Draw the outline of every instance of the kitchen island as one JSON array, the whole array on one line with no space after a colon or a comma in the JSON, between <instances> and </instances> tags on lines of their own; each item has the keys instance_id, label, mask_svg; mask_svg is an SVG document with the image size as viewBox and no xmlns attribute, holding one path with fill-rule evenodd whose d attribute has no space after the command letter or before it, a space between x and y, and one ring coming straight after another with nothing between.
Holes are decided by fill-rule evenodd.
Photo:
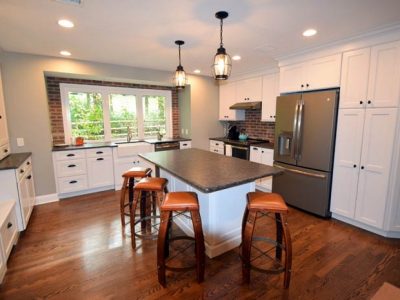
<instances>
[{"instance_id":1,"label":"kitchen island","mask_svg":"<svg viewBox=\"0 0 400 300\"><path fill-rule=\"evenodd\" d=\"M241 241L241 224L246 201L246 194L255 190L255 180L261 178L281 173L280 169L236 158L229 157L198 149L187 149L139 154L142 158L156 165L156 176L167 178L169 191L191 191L196 192L198 196L207 256L213 258L238 246ZM191 221L184 217L174 218L175 223L188 235L193 236Z\"/></svg>"}]
</instances>

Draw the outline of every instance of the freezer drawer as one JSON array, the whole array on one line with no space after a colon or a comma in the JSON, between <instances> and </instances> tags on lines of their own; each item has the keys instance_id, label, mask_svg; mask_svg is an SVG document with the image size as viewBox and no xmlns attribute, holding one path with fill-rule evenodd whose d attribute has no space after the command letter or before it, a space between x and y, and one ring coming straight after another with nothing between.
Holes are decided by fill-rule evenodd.
<instances>
[{"instance_id":1,"label":"freezer drawer","mask_svg":"<svg viewBox=\"0 0 400 300\"><path fill-rule=\"evenodd\" d=\"M272 188L272 191L281 194L286 202L288 204L301 209L323 217L329 217L330 215L329 209L330 201L331 179L331 173L312 170L288 165L280 163L274 163L275 167L283 169L285 173L274 177Z\"/></svg>"}]
</instances>

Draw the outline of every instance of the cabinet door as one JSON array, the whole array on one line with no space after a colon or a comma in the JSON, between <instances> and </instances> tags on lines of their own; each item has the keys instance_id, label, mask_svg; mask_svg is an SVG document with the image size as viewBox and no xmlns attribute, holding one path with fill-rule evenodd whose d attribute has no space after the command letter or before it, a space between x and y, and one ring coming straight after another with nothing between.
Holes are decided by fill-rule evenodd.
<instances>
[{"instance_id":1,"label":"cabinet door","mask_svg":"<svg viewBox=\"0 0 400 300\"><path fill-rule=\"evenodd\" d=\"M29 218L31 212L31 208L30 187L30 183L28 177L31 176L29 173L25 173L27 174L18 182L18 187L19 199L21 210L23 227L21 231L26 229Z\"/></svg>"},{"instance_id":2,"label":"cabinet door","mask_svg":"<svg viewBox=\"0 0 400 300\"><path fill-rule=\"evenodd\" d=\"M367 109L365 119L363 143L362 144L361 168L360 172L355 216L358 221L383 229L383 224L388 190L389 174L395 133L397 114L397 109L393 108L383 108L381 109Z\"/></svg>"},{"instance_id":3,"label":"cabinet door","mask_svg":"<svg viewBox=\"0 0 400 300\"><path fill-rule=\"evenodd\" d=\"M242 80L236 82L236 101L238 102L255 101L262 101L262 77L256 77L254 78L253 78Z\"/></svg>"},{"instance_id":4,"label":"cabinet door","mask_svg":"<svg viewBox=\"0 0 400 300\"><path fill-rule=\"evenodd\" d=\"M301 91L304 87L303 73L305 68L305 63L298 63L300 64L295 64L282 67L281 66L280 70L279 89L280 93L284 93L297 91Z\"/></svg>"},{"instance_id":5,"label":"cabinet door","mask_svg":"<svg viewBox=\"0 0 400 300\"><path fill-rule=\"evenodd\" d=\"M307 62L306 69L304 75L306 81L302 83L306 85L306 89L312 90L323 89L321 88L339 87L340 85L341 58L341 54L333 55L317 59Z\"/></svg>"},{"instance_id":6,"label":"cabinet door","mask_svg":"<svg viewBox=\"0 0 400 300\"><path fill-rule=\"evenodd\" d=\"M262 104L261 121L275 122L276 106L276 99L279 94L279 74L277 73L263 76L262 84L263 86L262 100Z\"/></svg>"},{"instance_id":7,"label":"cabinet door","mask_svg":"<svg viewBox=\"0 0 400 300\"><path fill-rule=\"evenodd\" d=\"M261 163L261 148L255 147L256 146L251 146L250 149L250 161L258 163Z\"/></svg>"},{"instance_id":8,"label":"cabinet door","mask_svg":"<svg viewBox=\"0 0 400 300\"><path fill-rule=\"evenodd\" d=\"M223 121L236 120L245 120L245 111L241 110L232 110L228 108L236 102L236 83L234 82L232 83L221 83L219 87L219 120Z\"/></svg>"},{"instance_id":9,"label":"cabinet door","mask_svg":"<svg viewBox=\"0 0 400 300\"><path fill-rule=\"evenodd\" d=\"M6 116L5 112L4 99L2 86L1 71L0 73L0 146L2 146L8 143L8 134Z\"/></svg>"},{"instance_id":10,"label":"cabinet door","mask_svg":"<svg viewBox=\"0 0 400 300\"><path fill-rule=\"evenodd\" d=\"M105 157L100 157L94 158L96 157L87 158L87 162L88 168L87 167L88 174L88 178L89 188L103 187L104 186L113 185L114 183L113 163L112 156L103 156Z\"/></svg>"},{"instance_id":11,"label":"cabinet door","mask_svg":"<svg viewBox=\"0 0 400 300\"><path fill-rule=\"evenodd\" d=\"M267 165L272 166L273 164L273 155L274 151L271 149L267 149L261 148L261 163ZM270 191L272 191L272 182L273 178L274 177L270 176L261 179L261 186Z\"/></svg>"},{"instance_id":12,"label":"cabinet door","mask_svg":"<svg viewBox=\"0 0 400 300\"><path fill-rule=\"evenodd\" d=\"M376 46L371 48L371 57L370 72L368 88L368 98L367 107L396 107L399 105L400 89L399 85L400 79L400 42L390 43Z\"/></svg>"},{"instance_id":13,"label":"cabinet door","mask_svg":"<svg viewBox=\"0 0 400 300\"><path fill-rule=\"evenodd\" d=\"M342 108L361 108L366 105L368 84L368 78L370 55L370 48L366 48L362 49L343 53L343 64L341 80L340 98L339 107Z\"/></svg>"},{"instance_id":14,"label":"cabinet door","mask_svg":"<svg viewBox=\"0 0 400 300\"><path fill-rule=\"evenodd\" d=\"M354 219L355 206L357 195L358 178L360 165L360 156L362 143L365 109L339 109L338 118L335 155L333 173L331 199L331 212Z\"/></svg>"}]
</instances>

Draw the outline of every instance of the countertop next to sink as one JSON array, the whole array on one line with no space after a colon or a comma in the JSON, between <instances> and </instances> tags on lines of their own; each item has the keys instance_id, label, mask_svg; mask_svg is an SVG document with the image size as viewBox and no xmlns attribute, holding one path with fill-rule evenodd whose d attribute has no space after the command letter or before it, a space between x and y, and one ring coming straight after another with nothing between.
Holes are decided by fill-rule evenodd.
<instances>
[{"instance_id":1,"label":"countertop next to sink","mask_svg":"<svg viewBox=\"0 0 400 300\"><path fill-rule=\"evenodd\" d=\"M7 157L0 161L0 170L15 169L19 168L24 161L33 153L29 152L26 152L24 153L16 153L8 155Z\"/></svg>"},{"instance_id":2,"label":"countertop next to sink","mask_svg":"<svg viewBox=\"0 0 400 300\"><path fill-rule=\"evenodd\" d=\"M61 151L76 150L80 150L93 148L110 147L117 147L118 143L112 142L101 142L97 143L85 143L84 145L80 146L73 145L63 146L53 146L52 151ZM187 138L167 138L160 140L154 139L134 140L129 143L145 142L151 144L155 144L173 142L187 141L191 141L191 139ZM123 142L121 142L121 144L126 144Z\"/></svg>"}]
</instances>

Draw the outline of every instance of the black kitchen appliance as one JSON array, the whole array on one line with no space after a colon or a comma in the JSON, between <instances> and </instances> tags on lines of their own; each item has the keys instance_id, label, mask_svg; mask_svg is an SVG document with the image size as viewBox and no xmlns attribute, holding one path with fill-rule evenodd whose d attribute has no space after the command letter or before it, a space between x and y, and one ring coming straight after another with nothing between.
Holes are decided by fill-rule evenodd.
<instances>
[{"instance_id":1,"label":"black kitchen appliance","mask_svg":"<svg viewBox=\"0 0 400 300\"><path fill-rule=\"evenodd\" d=\"M230 126L228 130L228 134L227 138L233 140L238 140L239 136L239 133L237 129L237 126Z\"/></svg>"}]
</instances>

